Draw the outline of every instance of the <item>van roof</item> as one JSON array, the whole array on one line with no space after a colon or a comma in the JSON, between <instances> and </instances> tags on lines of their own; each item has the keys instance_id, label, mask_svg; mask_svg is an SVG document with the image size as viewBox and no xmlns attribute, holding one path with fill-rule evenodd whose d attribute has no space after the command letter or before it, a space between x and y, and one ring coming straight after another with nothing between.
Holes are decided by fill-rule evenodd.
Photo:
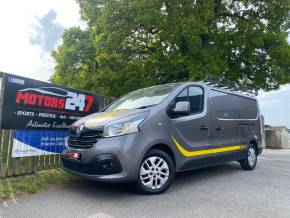
<instances>
[{"instance_id":1,"label":"van roof","mask_svg":"<svg viewBox=\"0 0 290 218\"><path fill-rule=\"evenodd\" d=\"M256 96L248 93L247 92L243 92L239 90L235 91L235 90L226 89L228 88L217 87L210 85L203 81L199 81L197 82L186 82L189 84L201 85L206 86L211 89L230 94L232 94L242 97L244 97L256 100Z\"/></svg>"},{"instance_id":2,"label":"van roof","mask_svg":"<svg viewBox=\"0 0 290 218\"><path fill-rule=\"evenodd\" d=\"M224 88L211 86L212 85L207 84L203 81L198 81L196 82L180 82L174 83L162 84L165 85L171 84L174 85L198 85L205 86L213 90L215 90L226 93L231 94L238 95L236 96L244 97L256 100L256 97L253 95L248 94L250 93L245 93L241 91L235 91Z\"/></svg>"},{"instance_id":3,"label":"van roof","mask_svg":"<svg viewBox=\"0 0 290 218\"><path fill-rule=\"evenodd\" d=\"M250 98L251 99L256 100L256 97L247 93L243 93L242 91L235 91L224 88L219 87L215 87L210 85L203 81L198 81L194 82L182 82L168 83L156 85L154 86L171 85L178 85L176 86L182 85L186 85L184 86L191 85L198 85L205 86L213 90L215 90L226 93L236 95L242 97Z\"/></svg>"}]
</instances>

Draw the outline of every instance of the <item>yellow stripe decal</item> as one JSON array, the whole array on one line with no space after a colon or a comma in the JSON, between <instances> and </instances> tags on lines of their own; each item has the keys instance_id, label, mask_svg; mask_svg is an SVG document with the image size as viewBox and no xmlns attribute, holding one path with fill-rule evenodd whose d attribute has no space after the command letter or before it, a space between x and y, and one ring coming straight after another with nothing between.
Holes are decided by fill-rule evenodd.
<instances>
[{"instance_id":1,"label":"yellow stripe decal","mask_svg":"<svg viewBox=\"0 0 290 218\"><path fill-rule=\"evenodd\" d=\"M201 155L212 154L225 152L239 150L246 146L244 145L236 145L219 148L207 149L204 150L190 151L187 150L179 144L173 136L172 137L172 138L176 146L181 153L183 155L187 157L199 156Z\"/></svg>"}]
</instances>

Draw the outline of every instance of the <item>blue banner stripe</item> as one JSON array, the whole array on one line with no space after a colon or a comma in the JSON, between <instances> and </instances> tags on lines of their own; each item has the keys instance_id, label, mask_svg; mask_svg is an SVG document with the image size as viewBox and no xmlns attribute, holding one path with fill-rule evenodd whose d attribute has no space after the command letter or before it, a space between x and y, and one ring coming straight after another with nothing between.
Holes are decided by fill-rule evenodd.
<instances>
[{"instance_id":1,"label":"blue banner stripe","mask_svg":"<svg viewBox=\"0 0 290 218\"><path fill-rule=\"evenodd\" d=\"M21 142L22 142L31 146L38 149L49 152L60 153L64 150L65 146L65 139L68 135L68 131L66 130L16 130L14 134L14 138Z\"/></svg>"}]
</instances>

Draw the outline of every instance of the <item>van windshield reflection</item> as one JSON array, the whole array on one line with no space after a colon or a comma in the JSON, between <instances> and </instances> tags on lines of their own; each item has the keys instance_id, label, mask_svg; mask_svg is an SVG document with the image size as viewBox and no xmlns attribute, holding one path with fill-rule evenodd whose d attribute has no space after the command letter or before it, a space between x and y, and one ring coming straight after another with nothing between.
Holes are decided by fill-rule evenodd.
<instances>
[{"instance_id":1,"label":"van windshield reflection","mask_svg":"<svg viewBox=\"0 0 290 218\"><path fill-rule=\"evenodd\" d=\"M164 85L160 85L142 89L137 90L129 93L119 99L106 109L105 111L112 111L130 109L141 109L150 107L156 105L160 103L176 88L177 84L168 84Z\"/></svg>"}]
</instances>

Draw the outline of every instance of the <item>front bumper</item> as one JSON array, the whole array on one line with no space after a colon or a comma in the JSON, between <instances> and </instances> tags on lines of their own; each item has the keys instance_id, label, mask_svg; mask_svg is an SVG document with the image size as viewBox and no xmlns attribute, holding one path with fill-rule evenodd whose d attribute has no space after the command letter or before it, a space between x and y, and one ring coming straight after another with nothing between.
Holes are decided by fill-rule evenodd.
<instances>
[{"instance_id":1,"label":"front bumper","mask_svg":"<svg viewBox=\"0 0 290 218\"><path fill-rule=\"evenodd\" d=\"M100 155L96 157L89 163L82 163L77 160L73 160L62 158L62 163L63 167L72 171L78 172L82 174L93 175L108 175L120 173L122 172L122 168L120 163L118 159L115 155L111 154L108 154L104 155Z\"/></svg>"},{"instance_id":2,"label":"front bumper","mask_svg":"<svg viewBox=\"0 0 290 218\"><path fill-rule=\"evenodd\" d=\"M62 166L67 171L88 179L111 182L133 181L137 180L139 167L146 151L147 142L140 132L139 133L116 137L101 139L91 148L82 148L84 149L70 148L66 149L62 154ZM81 155L80 161L66 157L66 154L71 152L80 153Z\"/></svg>"}]
</instances>

